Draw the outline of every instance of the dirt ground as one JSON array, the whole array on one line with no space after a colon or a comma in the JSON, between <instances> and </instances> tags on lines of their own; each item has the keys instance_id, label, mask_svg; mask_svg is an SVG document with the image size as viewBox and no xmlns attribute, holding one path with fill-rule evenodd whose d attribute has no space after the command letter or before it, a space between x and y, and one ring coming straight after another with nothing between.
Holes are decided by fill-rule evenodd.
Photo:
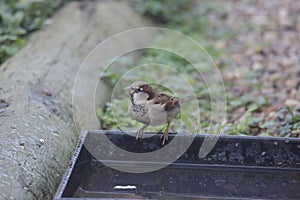
<instances>
[{"instance_id":1,"label":"dirt ground","mask_svg":"<svg viewBox=\"0 0 300 200\"><path fill-rule=\"evenodd\" d=\"M236 98L242 98L250 100L246 104L263 98L268 102L251 114L261 122L269 122L268 131L270 135L275 135L299 137L300 133L299 119L300 105L300 5L300 1L294 0L273 0L271 1L237 1L223 2L219 4L222 8L222 12L210 12L211 17L215 21L219 21L218 26L227 31L234 33L231 39L222 40L215 43L216 47L224 49L225 55L221 62L226 62L226 67L223 72L223 76L226 86L228 94ZM245 105L233 107L231 112L229 121L235 124L242 120L247 109ZM257 124L250 132L254 135L258 135L262 133L262 127Z\"/></svg>"}]
</instances>

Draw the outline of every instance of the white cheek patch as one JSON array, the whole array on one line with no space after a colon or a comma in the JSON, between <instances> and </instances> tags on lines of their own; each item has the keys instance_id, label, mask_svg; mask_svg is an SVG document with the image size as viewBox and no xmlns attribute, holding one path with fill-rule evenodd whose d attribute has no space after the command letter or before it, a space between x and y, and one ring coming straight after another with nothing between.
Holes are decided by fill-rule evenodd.
<instances>
[{"instance_id":1,"label":"white cheek patch","mask_svg":"<svg viewBox=\"0 0 300 200\"><path fill-rule=\"evenodd\" d=\"M144 104L147 100L149 96L148 94L144 93L134 93L133 96L134 103L139 104Z\"/></svg>"}]
</instances>

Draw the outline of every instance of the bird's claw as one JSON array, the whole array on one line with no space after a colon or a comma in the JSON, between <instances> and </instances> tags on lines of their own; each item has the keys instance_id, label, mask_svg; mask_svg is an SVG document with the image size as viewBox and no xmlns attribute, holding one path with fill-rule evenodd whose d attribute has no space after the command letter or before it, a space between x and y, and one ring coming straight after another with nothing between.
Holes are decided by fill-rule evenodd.
<instances>
[{"instance_id":1,"label":"bird's claw","mask_svg":"<svg viewBox=\"0 0 300 200\"><path fill-rule=\"evenodd\" d=\"M136 140L138 140L140 136L143 132L144 130L148 125L149 124L145 124L144 126L137 131L136 136Z\"/></svg>"},{"instance_id":2,"label":"bird's claw","mask_svg":"<svg viewBox=\"0 0 300 200\"><path fill-rule=\"evenodd\" d=\"M160 137L163 137L162 145L164 145L168 140L168 132L164 132L166 133L162 133L164 134Z\"/></svg>"},{"instance_id":3,"label":"bird's claw","mask_svg":"<svg viewBox=\"0 0 300 200\"><path fill-rule=\"evenodd\" d=\"M136 136L136 140L138 140L141 133L140 129L138 132L137 130Z\"/></svg>"}]
</instances>

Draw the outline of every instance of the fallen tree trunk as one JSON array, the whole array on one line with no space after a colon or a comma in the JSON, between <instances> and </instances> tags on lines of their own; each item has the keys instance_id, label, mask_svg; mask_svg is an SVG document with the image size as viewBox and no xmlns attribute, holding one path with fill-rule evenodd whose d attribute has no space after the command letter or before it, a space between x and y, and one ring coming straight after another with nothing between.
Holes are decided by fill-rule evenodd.
<instances>
[{"instance_id":1,"label":"fallen tree trunk","mask_svg":"<svg viewBox=\"0 0 300 200\"><path fill-rule=\"evenodd\" d=\"M1 149L0 158L0 199L51 199L65 170L78 137L78 132L75 128L72 116L72 90L75 77L81 63L93 47L106 38L123 30L150 25L150 23L137 14L125 3L119 2L106 1L102 2L72 2L63 7L54 17L51 24L47 28L32 35L24 48L16 55L3 64L0 68L0 145ZM146 38L139 40L134 38L127 43L138 42L146 42ZM79 129L88 125L81 123ZM96 93L105 96L105 91Z\"/></svg>"}]
</instances>

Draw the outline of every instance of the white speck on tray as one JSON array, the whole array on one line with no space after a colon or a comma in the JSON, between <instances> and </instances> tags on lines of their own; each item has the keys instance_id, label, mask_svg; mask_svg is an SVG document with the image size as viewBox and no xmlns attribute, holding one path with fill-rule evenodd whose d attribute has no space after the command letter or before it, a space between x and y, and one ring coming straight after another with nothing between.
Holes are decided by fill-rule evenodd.
<instances>
[{"instance_id":1,"label":"white speck on tray","mask_svg":"<svg viewBox=\"0 0 300 200\"><path fill-rule=\"evenodd\" d=\"M126 185L128 186L114 186L114 189L129 190L127 189L136 189L136 186L130 185Z\"/></svg>"}]
</instances>

